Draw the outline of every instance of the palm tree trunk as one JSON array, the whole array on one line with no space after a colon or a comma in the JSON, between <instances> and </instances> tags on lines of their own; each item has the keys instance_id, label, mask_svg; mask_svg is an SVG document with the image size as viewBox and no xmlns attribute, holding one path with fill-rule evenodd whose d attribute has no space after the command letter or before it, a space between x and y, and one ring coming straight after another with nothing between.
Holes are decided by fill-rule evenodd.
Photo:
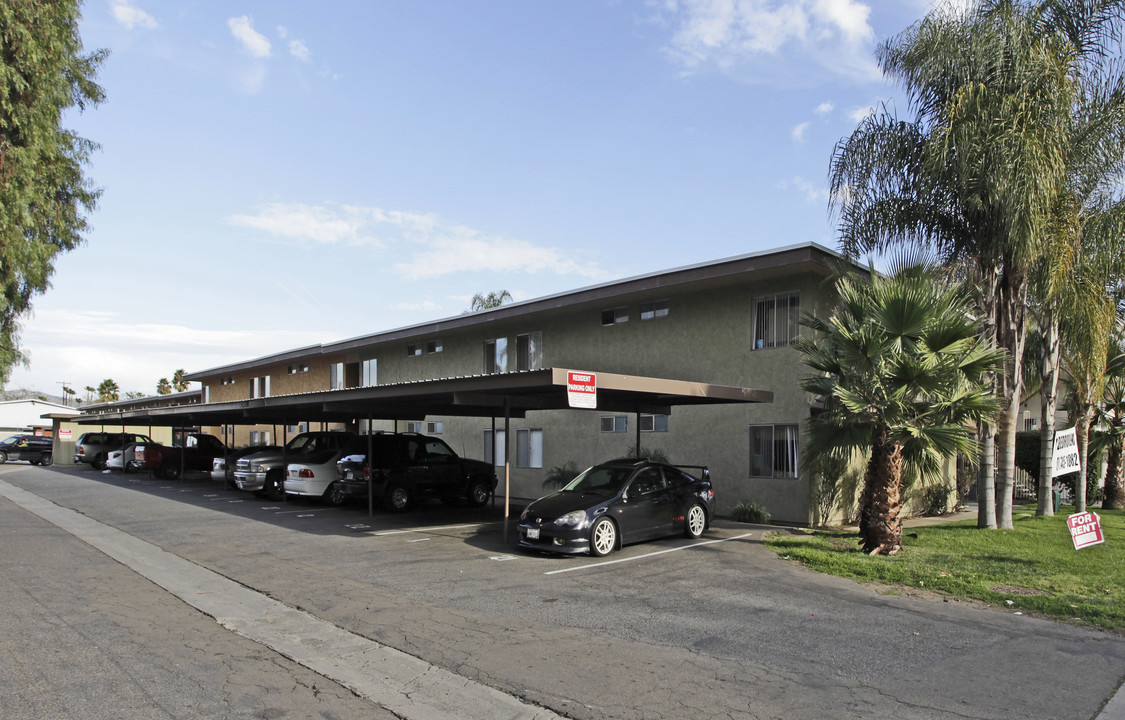
<instances>
[{"instance_id":1,"label":"palm tree trunk","mask_svg":"<svg viewBox=\"0 0 1125 720\"><path fill-rule=\"evenodd\" d=\"M1076 427L1076 434L1080 456L1080 465L1075 484L1075 513L1083 513L1087 511L1086 503L1087 469L1089 454L1090 406L1080 403L1080 411L1077 418Z\"/></svg>"},{"instance_id":2,"label":"palm tree trunk","mask_svg":"<svg viewBox=\"0 0 1125 720\"><path fill-rule=\"evenodd\" d=\"M1114 441L1110 443L1107 452L1107 467L1104 494L1102 504L1102 509L1125 509L1125 489L1122 482L1122 470L1123 448L1125 444L1125 438L1119 437Z\"/></svg>"},{"instance_id":3,"label":"palm tree trunk","mask_svg":"<svg viewBox=\"0 0 1125 720\"><path fill-rule=\"evenodd\" d=\"M876 432L873 444L872 461L869 465L868 489L867 493L870 509L867 516L863 550L870 554L894 555L902 549L901 501L901 483L903 459L901 447L890 440L888 427L881 427Z\"/></svg>"},{"instance_id":4,"label":"palm tree trunk","mask_svg":"<svg viewBox=\"0 0 1125 720\"><path fill-rule=\"evenodd\" d=\"M1025 329L1028 282L1025 276L1006 268L1003 272L997 287L997 346L1007 351L1008 355L999 384L1002 410L998 419L997 478L997 527L1010 530L1014 527L1012 514L1015 466L1015 444L1023 382L1023 353L1026 341Z\"/></svg>"},{"instance_id":5,"label":"palm tree trunk","mask_svg":"<svg viewBox=\"0 0 1125 720\"><path fill-rule=\"evenodd\" d=\"M1061 352L1061 346L1057 313L1053 315L1052 320L1043 328L1041 348L1043 355L1043 368L1041 374L1041 421L1040 434L1041 452L1038 491L1037 516L1053 516L1053 455L1055 424L1055 418L1058 402L1059 365Z\"/></svg>"},{"instance_id":6,"label":"palm tree trunk","mask_svg":"<svg viewBox=\"0 0 1125 720\"><path fill-rule=\"evenodd\" d=\"M978 513L978 528L993 529L997 528L995 493L995 433L993 427L983 422L980 427L980 436L981 458L978 474L977 489Z\"/></svg>"}]
</instances>

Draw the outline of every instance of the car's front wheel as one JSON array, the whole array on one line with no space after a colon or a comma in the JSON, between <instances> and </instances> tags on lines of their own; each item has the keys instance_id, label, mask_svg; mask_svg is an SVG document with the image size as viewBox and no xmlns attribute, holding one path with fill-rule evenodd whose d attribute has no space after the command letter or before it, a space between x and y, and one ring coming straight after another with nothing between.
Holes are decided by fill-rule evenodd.
<instances>
[{"instance_id":1,"label":"car's front wheel","mask_svg":"<svg viewBox=\"0 0 1125 720\"><path fill-rule=\"evenodd\" d=\"M103 471L107 468L106 463L106 457L104 454L100 454L95 457L93 466L96 470Z\"/></svg>"},{"instance_id":2,"label":"car's front wheel","mask_svg":"<svg viewBox=\"0 0 1125 720\"><path fill-rule=\"evenodd\" d=\"M684 529L686 537L693 539L699 538L706 528L706 512L702 505L696 503L690 507L685 516L685 527Z\"/></svg>"},{"instance_id":3,"label":"car's front wheel","mask_svg":"<svg viewBox=\"0 0 1125 720\"><path fill-rule=\"evenodd\" d=\"M599 557L606 556L616 548L617 542L617 529L613 521L605 517L601 517L596 520L590 531L590 551L592 555Z\"/></svg>"},{"instance_id":4,"label":"car's front wheel","mask_svg":"<svg viewBox=\"0 0 1125 720\"><path fill-rule=\"evenodd\" d=\"M486 504L490 495L490 492L486 483L480 480L476 480L471 482L467 495L469 504L475 507L480 507Z\"/></svg>"},{"instance_id":5,"label":"car's front wheel","mask_svg":"<svg viewBox=\"0 0 1125 720\"><path fill-rule=\"evenodd\" d=\"M265 497L272 501L280 501L285 499L284 482L282 477L276 474L270 474L266 478L263 490Z\"/></svg>"},{"instance_id":6,"label":"car's front wheel","mask_svg":"<svg viewBox=\"0 0 1125 720\"><path fill-rule=\"evenodd\" d=\"M159 477L172 481L180 479L180 468L178 463L170 460L163 463L160 468Z\"/></svg>"},{"instance_id":7,"label":"car's front wheel","mask_svg":"<svg viewBox=\"0 0 1125 720\"><path fill-rule=\"evenodd\" d=\"M409 507L411 500L409 490L402 484L395 483L390 485L384 495L383 502L386 508L394 512L401 512L405 510Z\"/></svg>"}]
</instances>

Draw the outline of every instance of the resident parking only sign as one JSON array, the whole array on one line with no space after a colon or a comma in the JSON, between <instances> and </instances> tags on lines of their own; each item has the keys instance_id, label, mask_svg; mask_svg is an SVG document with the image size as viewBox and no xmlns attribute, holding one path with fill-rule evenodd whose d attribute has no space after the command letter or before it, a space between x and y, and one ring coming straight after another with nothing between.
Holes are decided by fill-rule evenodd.
<instances>
[{"instance_id":1,"label":"resident parking only sign","mask_svg":"<svg viewBox=\"0 0 1125 720\"><path fill-rule=\"evenodd\" d=\"M596 375L591 373L568 371L567 375L568 405L573 408L596 409L597 405L596 394Z\"/></svg>"},{"instance_id":2,"label":"resident parking only sign","mask_svg":"<svg viewBox=\"0 0 1125 720\"><path fill-rule=\"evenodd\" d=\"M1105 542L1100 525L1100 519L1096 513L1087 512L1070 515L1067 520L1068 527L1076 550Z\"/></svg>"}]
</instances>

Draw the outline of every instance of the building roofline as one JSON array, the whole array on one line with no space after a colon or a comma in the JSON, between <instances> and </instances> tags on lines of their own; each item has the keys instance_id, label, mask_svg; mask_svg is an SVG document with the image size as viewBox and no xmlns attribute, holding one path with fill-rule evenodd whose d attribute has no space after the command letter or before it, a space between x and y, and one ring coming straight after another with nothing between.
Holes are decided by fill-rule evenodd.
<instances>
[{"instance_id":1,"label":"building roofline","mask_svg":"<svg viewBox=\"0 0 1125 720\"><path fill-rule=\"evenodd\" d=\"M198 381L217 374L239 372L316 354L323 355L342 352L377 343L390 342L435 334L500 320L505 320L577 304L609 300L615 297L652 290L670 289L680 285L738 275L751 270L761 270L811 262L828 268L835 263L850 263L863 270L867 270L835 251L814 242L808 242L709 261L624 278L503 305L498 308L463 314L363 335L334 342L315 345L185 374L185 380Z\"/></svg>"}]
</instances>

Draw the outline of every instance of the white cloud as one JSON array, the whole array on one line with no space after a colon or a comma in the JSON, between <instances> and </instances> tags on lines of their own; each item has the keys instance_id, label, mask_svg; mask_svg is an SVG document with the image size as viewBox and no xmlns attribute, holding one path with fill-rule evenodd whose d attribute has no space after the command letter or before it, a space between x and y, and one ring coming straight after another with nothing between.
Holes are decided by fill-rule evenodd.
<instances>
[{"instance_id":1,"label":"white cloud","mask_svg":"<svg viewBox=\"0 0 1125 720\"><path fill-rule=\"evenodd\" d=\"M153 29L157 27L157 22L153 17L143 10L132 5L130 0L111 0L111 9L114 19L121 25L130 30L136 28Z\"/></svg>"},{"instance_id":2,"label":"white cloud","mask_svg":"<svg viewBox=\"0 0 1125 720\"><path fill-rule=\"evenodd\" d=\"M397 274L407 279L429 278L467 272L550 272L600 278L607 275L593 264L583 264L573 259L572 254L559 249L540 247L528 242L485 233L468 227L448 224L433 214L388 210L380 208L330 204L318 205L274 203L261 207L253 214L240 214L226 218L227 224L255 229L282 240L321 245L340 244L371 247L378 250L394 246L398 262L392 266Z\"/></svg>"},{"instance_id":3,"label":"white cloud","mask_svg":"<svg viewBox=\"0 0 1125 720\"><path fill-rule=\"evenodd\" d=\"M792 139L799 143L804 141L805 133L810 126L812 122L803 122L793 128L790 133Z\"/></svg>"},{"instance_id":4,"label":"white cloud","mask_svg":"<svg viewBox=\"0 0 1125 720\"><path fill-rule=\"evenodd\" d=\"M669 14L676 28L670 40L669 54L691 72L712 65L724 71L735 72L758 63L756 79L768 79L785 72L787 63L814 62L829 72L865 81L878 79L880 74L872 53L875 34L868 21L871 11L868 5L857 0L667 0L661 7L661 20L666 22Z\"/></svg>"},{"instance_id":5,"label":"white cloud","mask_svg":"<svg viewBox=\"0 0 1125 720\"><path fill-rule=\"evenodd\" d=\"M291 55L304 62L310 62L311 57L311 53L302 40L291 40L289 43L289 50Z\"/></svg>"},{"instance_id":6,"label":"white cloud","mask_svg":"<svg viewBox=\"0 0 1125 720\"><path fill-rule=\"evenodd\" d=\"M270 56L271 50L271 43L267 38L253 29L251 19L246 15L238 17L230 18L227 23L232 35L239 41L246 52L255 58L265 58Z\"/></svg>"},{"instance_id":7,"label":"white cloud","mask_svg":"<svg viewBox=\"0 0 1125 720\"><path fill-rule=\"evenodd\" d=\"M873 104L872 106L858 107L849 112L849 117L854 123L859 123L877 110Z\"/></svg>"},{"instance_id":8,"label":"white cloud","mask_svg":"<svg viewBox=\"0 0 1125 720\"><path fill-rule=\"evenodd\" d=\"M832 112L835 108L835 105L831 101L827 101L822 103L815 108L814 112L819 115L825 115Z\"/></svg>"},{"instance_id":9,"label":"white cloud","mask_svg":"<svg viewBox=\"0 0 1125 720\"><path fill-rule=\"evenodd\" d=\"M800 176L795 176L790 180L778 182L778 187L783 190L795 190L804 195L807 202L820 204L827 201L828 193L824 187Z\"/></svg>"}]
</instances>

